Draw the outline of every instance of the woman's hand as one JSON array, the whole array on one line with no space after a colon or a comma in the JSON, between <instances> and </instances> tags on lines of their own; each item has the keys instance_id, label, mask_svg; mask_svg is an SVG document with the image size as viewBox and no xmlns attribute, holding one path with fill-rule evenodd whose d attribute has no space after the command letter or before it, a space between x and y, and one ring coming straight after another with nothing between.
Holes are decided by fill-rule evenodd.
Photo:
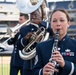
<instances>
[{"instance_id":1,"label":"woman's hand","mask_svg":"<svg viewBox=\"0 0 76 75\"><path fill-rule=\"evenodd\" d=\"M54 51L52 56L52 60L56 61L59 65L63 68L65 64L65 62L60 52L58 51Z\"/></svg>"},{"instance_id":2,"label":"woman's hand","mask_svg":"<svg viewBox=\"0 0 76 75\"><path fill-rule=\"evenodd\" d=\"M56 70L54 64L50 62L48 62L43 68L43 75L50 75L55 72L58 72L57 68Z\"/></svg>"}]
</instances>

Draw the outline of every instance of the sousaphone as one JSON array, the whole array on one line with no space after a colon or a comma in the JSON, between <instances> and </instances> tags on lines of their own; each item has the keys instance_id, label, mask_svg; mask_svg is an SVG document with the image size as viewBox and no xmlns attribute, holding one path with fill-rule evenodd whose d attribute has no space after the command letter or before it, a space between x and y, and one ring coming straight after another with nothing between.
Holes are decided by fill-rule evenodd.
<instances>
[{"instance_id":1,"label":"sousaphone","mask_svg":"<svg viewBox=\"0 0 76 75\"><path fill-rule=\"evenodd\" d=\"M33 58L34 56L35 58L36 52L36 48L31 49L34 43L35 44L36 43L47 40L49 36L49 33L46 33L46 36L45 34L46 30L46 29L42 27L43 28L40 28L32 35L31 39L33 39L33 40L29 42L29 44L25 46L26 47L22 50L23 51L19 50L19 54L21 58L25 60L29 60ZM44 4L43 6L41 5L43 4L44 0L17 0L16 2L17 6L21 13L29 14L40 8L42 6L42 9L43 8L44 8ZM41 10L43 11L45 10ZM41 32L40 33L40 31L41 31ZM41 37L42 37L42 38L41 39ZM36 41L36 39L37 39L37 40ZM44 35L45 35L45 36L44 36ZM37 42L37 41L38 41L38 42Z\"/></svg>"},{"instance_id":2,"label":"sousaphone","mask_svg":"<svg viewBox=\"0 0 76 75\"><path fill-rule=\"evenodd\" d=\"M41 4L42 4L44 0L16 0L16 3L18 8L20 12L27 14L31 13L39 8Z\"/></svg>"}]
</instances>

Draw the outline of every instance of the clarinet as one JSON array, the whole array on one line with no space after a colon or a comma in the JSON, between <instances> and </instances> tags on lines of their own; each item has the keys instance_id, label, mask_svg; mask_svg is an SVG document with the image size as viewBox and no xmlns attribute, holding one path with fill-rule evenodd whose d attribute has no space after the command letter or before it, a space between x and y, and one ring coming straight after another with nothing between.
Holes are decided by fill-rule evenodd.
<instances>
[{"instance_id":1,"label":"clarinet","mask_svg":"<svg viewBox=\"0 0 76 75\"><path fill-rule=\"evenodd\" d=\"M58 42L59 34L59 30L57 30L57 33L56 31L54 42L52 50L51 59L50 57L49 62L53 63L55 66L56 67L57 66L57 62L53 60L52 61L52 56L53 52L57 50L58 48ZM54 72L53 72L49 75L54 75Z\"/></svg>"}]
</instances>

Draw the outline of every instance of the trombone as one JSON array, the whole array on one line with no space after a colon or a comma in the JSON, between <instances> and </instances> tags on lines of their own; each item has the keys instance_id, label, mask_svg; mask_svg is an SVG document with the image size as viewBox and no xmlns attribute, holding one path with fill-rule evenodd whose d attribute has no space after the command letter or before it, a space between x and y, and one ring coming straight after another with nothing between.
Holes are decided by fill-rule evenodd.
<instances>
[{"instance_id":1,"label":"trombone","mask_svg":"<svg viewBox=\"0 0 76 75\"><path fill-rule=\"evenodd\" d=\"M0 47L4 48L5 49L11 47L13 50L13 45L12 47L7 44L7 41L11 38L12 38L11 34L13 33L13 34L20 28L25 24L26 24L27 26L30 21L30 17L28 20L21 24L17 24L16 26L12 28L8 28L7 31L7 32L4 36L0 38L0 41L2 39L7 35L11 36L6 40L4 42L0 43Z\"/></svg>"},{"instance_id":2,"label":"trombone","mask_svg":"<svg viewBox=\"0 0 76 75\"><path fill-rule=\"evenodd\" d=\"M17 24L15 27L11 28L8 27L7 29L7 33L0 38L0 40L4 38L6 35L10 35L11 38L13 36L10 34L14 33L13 34L20 28L25 24L28 24L30 21L30 17L28 20L21 24Z\"/></svg>"},{"instance_id":3,"label":"trombone","mask_svg":"<svg viewBox=\"0 0 76 75\"><path fill-rule=\"evenodd\" d=\"M28 20L21 24L17 24L16 26L12 28L8 28L7 31L7 33L11 36L12 33L14 33L24 25L29 23L30 21L30 17Z\"/></svg>"}]
</instances>

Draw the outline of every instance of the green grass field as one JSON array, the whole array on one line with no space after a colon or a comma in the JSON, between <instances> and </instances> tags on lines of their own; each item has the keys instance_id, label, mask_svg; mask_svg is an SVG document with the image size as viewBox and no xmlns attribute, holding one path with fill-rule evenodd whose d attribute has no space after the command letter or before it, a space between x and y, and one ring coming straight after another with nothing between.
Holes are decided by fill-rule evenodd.
<instances>
[{"instance_id":1,"label":"green grass field","mask_svg":"<svg viewBox=\"0 0 76 75\"><path fill-rule=\"evenodd\" d=\"M4 65L0 64L0 75L9 75L10 69L10 65L8 64L2 64ZM20 75L20 74L21 73L17 74Z\"/></svg>"},{"instance_id":2,"label":"green grass field","mask_svg":"<svg viewBox=\"0 0 76 75\"><path fill-rule=\"evenodd\" d=\"M0 75L11 75L9 74L10 72L10 57L0 57ZM21 73L17 74L20 75L20 74Z\"/></svg>"},{"instance_id":3,"label":"green grass field","mask_svg":"<svg viewBox=\"0 0 76 75\"><path fill-rule=\"evenodd\" d=\"M9 75L9 72L10 68L9 64L0 64L0 75Z\"/></svg>"}]
</instances>

